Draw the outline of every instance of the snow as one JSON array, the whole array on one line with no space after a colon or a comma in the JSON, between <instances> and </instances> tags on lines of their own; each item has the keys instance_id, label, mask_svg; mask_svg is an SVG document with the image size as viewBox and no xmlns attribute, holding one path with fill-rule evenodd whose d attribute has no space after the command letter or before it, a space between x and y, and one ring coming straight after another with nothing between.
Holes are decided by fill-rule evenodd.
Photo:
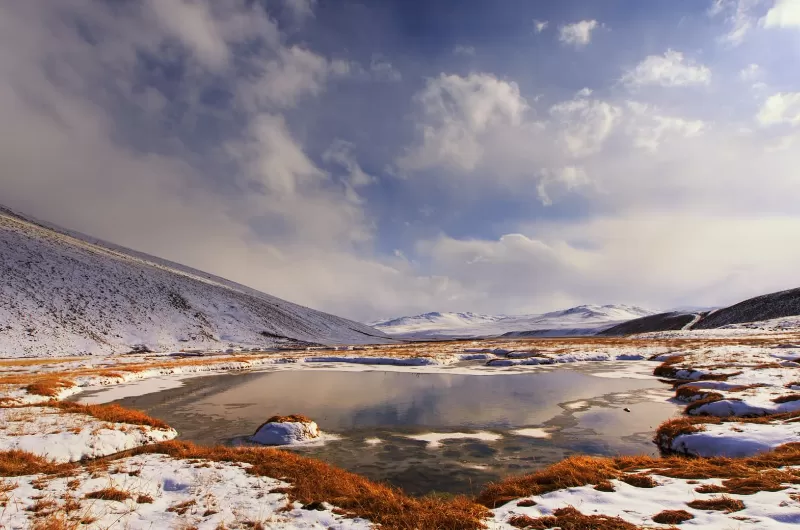
<instances>
[{"instance_id":1,"label":"snow","mask_svg":"<svg viewBox=\"0 0 800 530\"><path fill-rule=\"evenodd\" d=\"M714 456L737 457L745 457L768 451L786 443L800 442L800 423L772 424L757 424L733 422L718 424L707 424L705 432L679 435L672 442L671 449L676 452L697 456L710 457Z\"/></svg>"},{"instance_id":2,"label":"snow","mask_svg":"<svg viewBox=\"0 0 800 530\"><path fill-rule=\"evenodd\" d=\"M308 357L303 360L308 363L351 363L358 364L381 365L408 366L417 366L434 365L439 364L435 359L424 357L394 358L392 357L364 357L360 356L346 357L329 356L327 357Z\"/></svg>"},{"instance_id":3,"label":"snow","mask_svg":"<svg viewBox=\"0 0 800 530\"><path fill-rule=\"evenodd\" d=\"M458 432L438 433L429 433L414 435L407 435L406 437L414 440L427 442L427 449L435 449L442 446L442 442L446 440L473 439L488 442L493 442L502 439L502 435L485 431L480 431L471 433Z\"/></svg>"},{"instance_id":4,"label":"snow","mask_svg":"<svg viewBox=\"0 0 800 530\"><path fill-rule=\"evenodd\" d=\"M563 310L542 314L508 316L504 315L487 315L471 313L442 313L436 312L375 322L371 324L377 329L395 337L420 339L485 337L532 332L540 336L557 336L590 335L622 322L653 314L653 312L638 307L625 305L583 305Z\"/></svg>"},{"instance_id":5,"label":"snow","mask_svg":"<svg viewBox=\"0 0 800 530\"><path fill-rule=\"evenodd\" d=\"M208 274L76 234L38 224L0 208L0 297L4 302L0 308L0 357L128 353L141 345L153 351L271 348L312 344L355 344L391 342L382 332L361 324L294 304Z\"/></svg>"},{"instance_id":6,"label":"snow","mask_svg":"<svg viewBox=\"0 0 800 530\"><path fill-rule=\"evenodd\" d=\"M104 422L82 414L66 413L53 407L27 407L23 408L0 408L0 450L18 449L33 453L61 463L105 456L144 445L165 441L175 438L178 434L172 429L158 429L146 426Z\"/></svg>"},{"instance_id":7,"label":"snow","mask_svg":"<svg viewBox=\"0 0 800 530\"><path fill-rule=\"evenodd\" d=\"M303 444L318 439L321 434L317 425L315 422L272 422L263 424L250 439L253 442L265 445L288 445Z\"/></svg>"},{"instance_id":8,"label":"snow","mask_svg":"<svg viewBox=\"0 0 800 530\"><path fill-rule=\"evenodd\" d=\"M519 429L513 430L509 433L519 436L534 438L546 439L551 437L551 433L548 429L542 428L523 428Z\"/></svg>"},{"instance_id":9,"label":"snow","mask_svg":"<svg viewBox=\"0 0 800 530\"><path fill-rule=\"evenodd\" d=\"M160 455L140 455L115 461L109 471L91 474L85 471L74 477L48 478L43 484L39 476L14 477L16 488L9 492L6 506L0 513L0 527L12 530L31 528L36 514L26 509L38 499L53 500L62 511L66 497L80 504L73 512L87 518L95 518L92 528L124 528L132 530L144 530L193 527L202 530L213 530L217 528L253 528L258 523L263 527L277 530L304 529L365 530L375 527L363 519L348 519L333 513L334 507L324 502L320 509L303 509L299 503L290 501L285 493L273 492L291 486L283 481L248 474L248 464L188 461ZM86 494L106 488L113 488L129 493L131 498L121 502L85 498ZM152 497L152 502L137 502L140 496ZM76 490L67 486L69 481L78 481ZM184 505L185 514L174 508Z\"/></svg>"},{"instance_id":10,"label":"snow","mask_svg":"<svg viewBox=\"0 0 800 530\"><path fill-rule=\"evenodd\" d=\"M610 480L616 491L608 492L595 490L592 485L563 489L542 495L523 498L536 502L534 506L518 506L519 499L506 504L493 510L493 516L488 524L489 530L511 530L515 528L506 522L514 515L526 515L533 518L551 515L556 509L572 506L584 514L618 517L633 524L654 528L665 527L654 523L651 517L665 510L685 510L695 517L680 526L704 528L770 530L797 528L800 523L800 504L790 496L800 492L796 484L784 490L775 492L758 492L752 495L727 495L744 502L746 509L728 514L721 511L691 509L686 503L698 499L712 499L719 495L697 493L695 489L699 486L709 484L719 485L720 481L715 479L700 480L690 484L687 480L651 475L659 485L653 488L638 488L618 480Z\"/></svg>"}]
</instances>

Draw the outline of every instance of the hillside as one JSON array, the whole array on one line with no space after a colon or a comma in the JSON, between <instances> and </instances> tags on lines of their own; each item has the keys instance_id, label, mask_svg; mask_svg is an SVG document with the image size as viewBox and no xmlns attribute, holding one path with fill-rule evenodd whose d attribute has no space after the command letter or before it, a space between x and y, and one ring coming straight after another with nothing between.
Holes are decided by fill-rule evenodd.
<instances>
[{"instance_id":1,"label":"hillside","mask_svg":"<svg viewBox=\"0 0 800 530\"><path fill-rule=\"evenodd\" d=\"M667 312L636 319L616 325L600 332L599 335L614 336L660 331L667 331L687 329L703 315L699 313Z\"/></svg>"},{"instance_id":2,"label":"hillside","mask_svg":"<svg viewBox=\"0 0 800 530\"><path fill-rule=\"evenodd\" d=\"M692 329L711 329L739 323L769 320L796 315L800 315L800 288L787 290L758 296L712 312L698 322Z\"/></svg>"},{"instance_id":3,"label":"hillside","mask_svg":"<svg viewBox=\"0 0 800 530\"><path fill-rule=\"evenodd\" d=\"M600 330L617 323L652 314L652 312L635 306L619 305L583 305L567 309L538 315L496 316L471 313L426 313L421 315L404 317L372 323L375 328L395 337L422 339L445 338L460 338L498 336L566 336L595 334Z\"/></svg>"},{"instance_id":4,"label":"hillside","mask_svg":"<svg viewBox=\"0 0 800 530\"><path fill-rule=\"evenodd\" d=\"M211 275L22 217L4 208L0 210L0 357L125 353L135 349L158 351L185 349L267 348L285 345L319 344L359 344L391 341L383 333L368 326L288 302Z\"/></svg>"}]
</instances>

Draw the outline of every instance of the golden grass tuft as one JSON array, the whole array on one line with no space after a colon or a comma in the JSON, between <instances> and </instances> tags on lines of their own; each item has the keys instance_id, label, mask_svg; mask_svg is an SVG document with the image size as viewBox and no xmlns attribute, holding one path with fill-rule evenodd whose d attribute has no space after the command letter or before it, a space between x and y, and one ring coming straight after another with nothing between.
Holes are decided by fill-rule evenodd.
<instances>
[{"instance_id":1,"label":"golden grass tuft","mask_svg":"<svg viewBox=\"0 0 800 530\"><path fill-rule=\"evenodd\" d=\"M104 405L85 405L72 402L51 401L44 405L56 408L69 413L84 414L91 416L100 420L115 423L120 423L147 426L160 429L169 429L170 427L163 421L151 417L144 412L132 409L128 409L116 404Z\"/></svg>"},{"instance_id":2,"label":"golden grass tuft","mask_svg":"<svg viewBox=\"0 0 800 530\"><path fill-rule=\"evenodd\" d=\"M38 395L48 397L55 397L59 395L62 390L70 388L76 385L72 381L55 376L41 378L37 381L27 385L23 388L30 394Z\"/></svg>"},{"instance_id":3,"label":"golden grass tuft","mask_svg":"<svg viewBox=\"0 0 800 530\"><path fill-rule=\"evenodd\" d=\"M783 395L772 399L772 403L773 402L777 404L791 402L800 400L800 394L789 394L787 395Z\"/></svg>"},{"instance_id":4,"label":"golden grass tuft","mask_svg":"<svg viewBox=\"0 0 800 530\"><path fill-rule=\"evenodd\" d=\"M726 513L730 513L743 510L745 508L745 504L740 500L731 498L724 495L723 496L710 499L699 499L686 503L689 507L701 510L705 510L722 511Z\"/></svg>"},{"instance_id":5,"label":"golden grass tuft","mask_svg":"<svg viewBox=\"0 0 800 530\"><path fill-rule=\"evenodd\" d=\"M409 530L419 528L466 530L484 528L483 521L489 514L485 507L477 504L466 497L454 497L445 499L437 497L411 498L398 489L375 483L363 477L334 467L326 463L289 452L271 448L200 447L187 442L171 441L132 450L126 454L165 454L174 458L250 463L247 472L260 476L278 477L293 485L284 492L292 499L305 505L321 501L330 502L353 516L367 519L387 530Z\"/></svg>"},{"instance_id":6,"label":"golden grass tuft","mask_svg":"<svg viewBox=\"0 0 800 530\"><path fill-rule=\"evenodd\" d=\"M704 424L709 423L722 423L718 418L708 417L699 418L695 417L680 417L668 420L660 425L657 430L653 441L662 448L666 448L670 447L675 438L681 435L706 431Z\"/></svg>"},{"instance_id":7,"label":"golden grass tuft","mask_svg":"<svg viewBox=\"0 0 800 530\"><path fill-rule=\"evenodd\" d=\"M665 510L653 516L652 520L657 523L662 524L680 524L694 518L692 514L684 510Z\"/></svg>"},{"instance_id":8,"label":"golden grass tuft","mask_svg":"<svg viewBox=\"0 0 800 530\"><path fill-rule=\"evenodd\" d=\"M285 423L289 422L304 423L310 423L313 421L311 419L303 415L299 414L294 414L286 416L275 415L269 418L265 423Z\"/></svg>"},{"instance_id":9,"label":"golden grass tuft","mask_svg":"<svg viewBox=\"0 0 800 530\"><path fill-rule=\"evenodd\" d=\"M639 473L635 474L629 474L623 475L618 479L632 486L640 488L652 488L656 487L660 484L654 480L651 476L645 473Z\"/></svg>"},{"instance_id":10,"label":"golden grass tuft","mask_svg":"<svg viewBox=\"0 0 800 530\"><path fill-rule=\"evenodd\" d=\"M126 500L131 498L132 496L129 492L112 487L102 489L85 494L85 498L90 499L96 499L101 500L123 502Z\"/></svg>"},{"instance_id":11,"label":"golden grass tuft","mask_svg":"<svg viewBox=\"0 0 800 530\"><path fill-rule=\"evenodd\" d=\"M19 476L39 474L66 474L76 470L75 464L57 464L45 458L26 451L16 450L10 450L8 451L0 451L0 476Z\"/></svg>"},{"instance_id":12,"label":"golden grass tuft","mask_svg":"<svg viewBox=\"0 0 800 530\"><path fill-rule=\"evenodd\" d=\"M510 525L520 529L537 530L543 530L553 528L558 528L565 530L640 530L639 527L620 518L601 515L584 515L572 506L568 506L554 511L552 516L533 518L523 515L516 515L507 520Z\"/></svg>"}]
</instances>

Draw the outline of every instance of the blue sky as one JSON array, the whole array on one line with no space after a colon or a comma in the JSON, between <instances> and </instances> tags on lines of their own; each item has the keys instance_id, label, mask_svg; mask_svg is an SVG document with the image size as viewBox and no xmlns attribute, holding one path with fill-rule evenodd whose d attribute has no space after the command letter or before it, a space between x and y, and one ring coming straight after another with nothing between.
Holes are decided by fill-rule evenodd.
<instances>
[{"instance_id":1,"label":"blue sky","mask_svg":"<svg viewBox=\"0 0 800 530\"><path fill-rule=\"evenodd\" d=\"M150 0L113 2L31 0L0 5L0 126L5 140L0 146L0 203L76 230L212 272L293 301L362 320L439 310L509 313L541 312L584 303L632 303L656 309L685 305L718 305L797 285L800 226L800 71L800 0L506 1L363 2L322 0Z\"/></svg>"}]
</instances>

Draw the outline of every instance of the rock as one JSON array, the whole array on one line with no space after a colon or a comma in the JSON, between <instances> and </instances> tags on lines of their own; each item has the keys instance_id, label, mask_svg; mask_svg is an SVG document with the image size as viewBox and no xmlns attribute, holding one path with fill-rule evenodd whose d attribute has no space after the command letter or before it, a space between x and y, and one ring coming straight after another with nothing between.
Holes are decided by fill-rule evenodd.
<instances>
[{"instance_id":1,"label":"rock","mask_svg":"<svg viewBox=\"0 0 800 530\"><path fill-rule=\"evenodd\" d=\"M309 419L302 416L289 416L285 417L275 416L260 426L251 438L251 441L265 445L287 445L307 442L320 437L320 431L317 424Z\"/></svg>"},{"instance_id":2,"label":"rock","mask_svg":"<svg viewBox=\"0 0 800 530\"><path fill-rule=\"evenodd\" d=\"M623 410L626 412L630 412L632 411L628 408L626 406Z\"/></svg>"}]
</instances>

